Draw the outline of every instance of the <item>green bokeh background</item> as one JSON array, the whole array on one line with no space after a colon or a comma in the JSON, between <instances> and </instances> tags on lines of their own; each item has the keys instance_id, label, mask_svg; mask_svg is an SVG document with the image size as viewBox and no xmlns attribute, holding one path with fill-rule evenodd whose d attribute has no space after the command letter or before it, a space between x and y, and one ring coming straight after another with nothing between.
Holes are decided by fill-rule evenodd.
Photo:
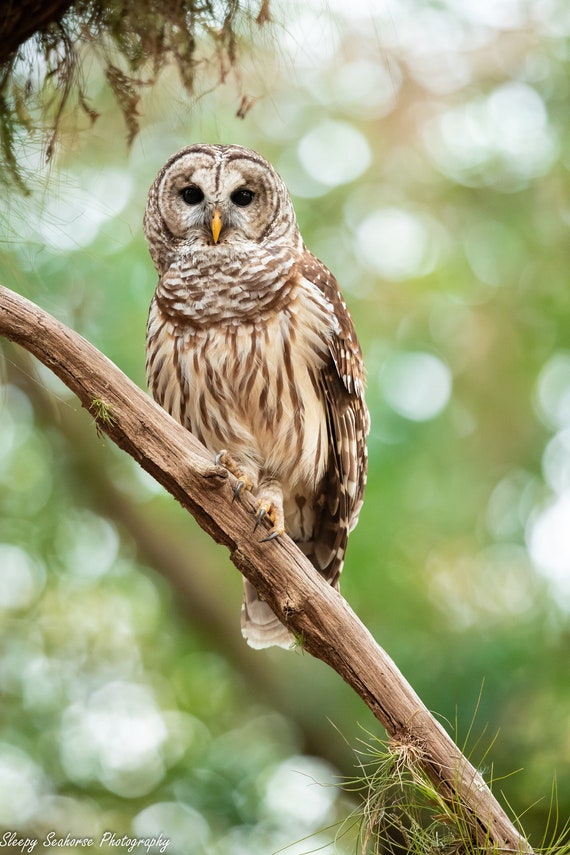
<instances>
[{"instance_id":1,"label":"green bokeh background","mask_svg":"<svg viewBox=\"0 0 570 855\"><path fill-rule=\"evenodd\" d=\"M360 523L351 537L341 591L429 706L471 756L538 846L547 827L553 781L557 781L560 818L570 817L570 302L568 297L570 20L565 2L402 3L320 4L275 6L272 30L242 35L240 72L215 88L216 64L204 64L201 97L188 100L172 70L143 99L140 134L128 152L120 114L105 88L96 57L88 58L87 89L101 116L93 128L70 112L55 163L44 169L39 141L21 138L21 154L34 194L4 193L0 280L78 330L144 388L144 331L155 275L140 228L147 190L160 166L175 150L194 141L233 142L257 149L276 165L290 187L306 244L335 272L348 302L366 357L371 418L369 484ZM349 816L356 803L331 784L355 773L355 749L382 731L358 698L328 668L300 652L252 652L239 635L240 578L223 551L126 456L97 434L93 421L60 383L19 349L3 343L0 418L0 830L99 838L105 830L147 838L162 830L171 840L168 853L258 854L355 851ZM236 115L243 93L254 103L243 120Z\"/></svg>"}]
</instances>

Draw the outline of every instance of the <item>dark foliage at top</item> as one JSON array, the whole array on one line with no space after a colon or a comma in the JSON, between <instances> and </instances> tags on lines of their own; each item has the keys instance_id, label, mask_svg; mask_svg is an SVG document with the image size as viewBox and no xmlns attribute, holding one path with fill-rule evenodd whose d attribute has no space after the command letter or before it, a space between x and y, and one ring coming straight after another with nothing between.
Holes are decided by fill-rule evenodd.
<instances>
[{"instance_id":1,"label":"dark foliage at top","mask_svg":"<svg viewBox=\"0 0 570 855\"><path fill-rule=\"evenodd\" d=\"M47 132L46 158L51 158L66 104L72 103L94 123L98 115L90 104L85 88L82 66L85 45L90 45L101 61L107 82L124 116L129 143L136 136L139 125L139 104L141 88L153 84L162 68L168 63L175 63L187 92L194 92L197 68L204 59L204 43L208 60L216 62L220 83L236 63L239 28L253 21L260 25L269 20L269 1L262 0L252 9L246 0L86 0L21 0L4 4L0 20L0 148L3 164L3 177L26 189L17 155L20 134L37 132L38 114Z\"/></svg>"}]
</instances>

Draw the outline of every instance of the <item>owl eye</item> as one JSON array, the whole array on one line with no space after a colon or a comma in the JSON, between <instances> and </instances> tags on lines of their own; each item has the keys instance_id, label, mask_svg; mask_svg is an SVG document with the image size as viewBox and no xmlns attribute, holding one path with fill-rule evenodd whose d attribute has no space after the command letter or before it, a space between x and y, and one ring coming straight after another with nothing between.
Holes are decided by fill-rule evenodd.
<instances>
[{"instance_id":1,"label":"owl eye","mask_svg":"<svg viewBox=\"0 0 570 855\"><path fill-rule=\"evenodd\" d=\"M204 194L202 190L195 185L191 185L186 187L181 190L181 195L185 203L189 205L195 205L200 203L204 198Z\"/></svg>"},{"instance_id":2,"label":"owl eye","mask_svg":"<svg viewBox=\"0 0 570 855\"><path fill-rule=\"evenodd\" d=\"M245 207L249 205L252 201L254 197L254 193L246 188L242 188L233 192L230 197L232 202L237 205L241 207Z\"/></svg>"}]
</instances>

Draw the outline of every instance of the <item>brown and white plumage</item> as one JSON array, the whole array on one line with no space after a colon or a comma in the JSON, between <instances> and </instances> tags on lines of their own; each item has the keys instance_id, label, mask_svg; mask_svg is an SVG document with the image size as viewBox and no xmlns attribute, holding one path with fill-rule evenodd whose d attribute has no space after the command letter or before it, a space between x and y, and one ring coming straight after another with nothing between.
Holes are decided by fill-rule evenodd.
<instances>
[{"instance_id":1,"label":"brown and white plumage","mask_svg":"<svg viewBox=\"0 0 570 855\"><path fill-rule=\"evenodd\" d=\"M255 152L238 146L195 145L178 152L163 166L150 190L144 223L150 251L160 278L150 309L147 333L147 378L154 397L168 412L202 441L213 454L227 450L221 459L259 500L262 513L272 520L276 535L284 527L328 582L338 588L348 534L357 523L366 477L366 437L370 423L363 395L364 368L353 324L334 277L304 246L286 186L270 164ZM246 581L241 630L251 646L291 645L291 635Z\"/></svg>"}]
</instances>

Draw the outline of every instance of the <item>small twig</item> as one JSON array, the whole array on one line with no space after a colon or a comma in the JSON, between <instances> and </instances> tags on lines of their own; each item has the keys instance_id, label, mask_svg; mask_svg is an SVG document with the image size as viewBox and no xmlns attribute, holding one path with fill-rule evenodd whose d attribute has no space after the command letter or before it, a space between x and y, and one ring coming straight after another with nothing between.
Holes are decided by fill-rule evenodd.
<instances>
[{"instance_id":1,"label":"small twig","mask_svg":"<svg viewBox=\"0 0 570 855\"><path fill-rule=\"evenodd\" d=\"M237 568L253 584L283 622L303 641L304 649L328 664L358 693L394 740L416 746L418 761L444 801L463 818L475 842L483 851L532 853L530 845L519 834L475 768L467 760L338 592L328 586L288 536L267 544L252 535L252 515L256 507L253 498L245 495L240 502L231 502L233 491L226 470L215 465L205 448L144 393L91 344L31 302L0 286L0 334L23 346L45 364L76 394L85 408L91 411L95 401L104 402L104 413L109 417L97 419L98 427L127 452L192 513L198 522L215 540L226 545Z\"/></svg>"}]
</instances>

